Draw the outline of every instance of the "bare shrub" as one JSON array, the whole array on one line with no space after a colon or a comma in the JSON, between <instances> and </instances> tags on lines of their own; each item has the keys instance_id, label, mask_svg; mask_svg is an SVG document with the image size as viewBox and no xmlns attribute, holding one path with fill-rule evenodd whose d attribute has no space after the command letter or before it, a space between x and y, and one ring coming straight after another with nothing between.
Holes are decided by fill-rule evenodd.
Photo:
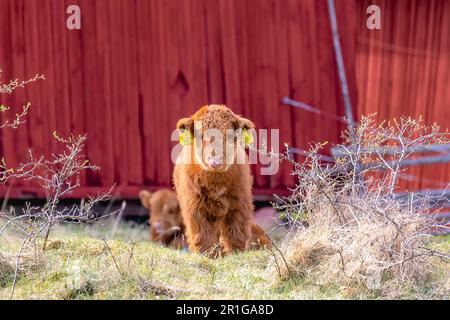
<instances>
[{"instance_id":1,"label":"bare shrub","mask_svg":"<svg viewBox=\"0 0 450 320\"><path fill-rule=\"evenodd\" d=\"M65 206L59 205L62 198L80 186L80 174L85 170L99 170L96 166L91 165L83 155L83 149L86 139L86 135L72 136L67 139L61 138L54 134L55 138L64 145L64 150L58 153L54 153L52 159L46 160L42 157L36 159L30 151L28 161L14 170L4 170L2 180L6 181L12 178L36 182L46 191L47 201L41 206L33 206L28 202L22 212L16 212L14 208L7 212L0 212L0 237L10 227L14 228L14 232L21 235L22 239L15 263L16 267L13 288L18 274L21 260L25 253L32 256L37 257L39 253L38 242L42 238L42 251L47 250L50 232L53 226L59 223L92 223L98 220L117 213L117 211L110 212L99 216L93 209L98 202L111 200L111 191L83 200L79 205Z\"/></svg>"},{"instance_id":2,"label":"bare shrub","mask_svg":"<svg viewBox=\"0 0 450 320\"><path fill-rule=\"evenodd\" d=\"M406 284L422 284L433 269L433 259L440 259L448 263L450 255L429 249L431 231L446 227L438 225L434 217L437 201L449 201L441 196L423 195L418 197L411 193L404 194L400 197L396 192L404 167L404 162L431 144L449 144L449 133L440 131L438 125L426 126L421 121L403 117L399 121L385 122L378 126L370 116L363 118L358 126L350 132L344 133L344 143L333 149L339 154L333 164L321 164L319 152L323 147L322 143L313 146L301 164L282 154L283 159L291 162L294 167L293 173L297 178L297 184L289 197L279 197L275 207L282 212L291 231L282 244L286 254L287 265L281 267L282 279L294 274L313 276L318 284L332 284L374 290L385 295L395 295L398 288Z\"/></svg>"},{"instance_id":3,"label":"bare shrub","mask_svg":"<svg viewBox=\"0 0 450 320\"><path fill-rule=\"evenodd\" d=\"M23 181L31 181L36 182L46 191L47 197L46 203L42 206L32 206L28 204L21 214L14 211L0 214L7 221L0 231L0 235L5 228L12 224L17 225L17 221L27 221L31 222L36 236L44 232L44 237L43 250L45 248L50 230L53 225L58 222L94 222L98 217L92 210L95 204L101 201L108 201L111 197L111 192L100 194L95 197L90 197L87 201L83 201L78 205L58 207L61 198L67 195L80 186L80 174L85 170L98 170L98 167L90 164L88 160L84 158L83 153L84 144L87 138L86 135L72 136L66 139L60 138L54 133L55 138L64 145L65 149L62 152L54 153L52 159L46 160L42 157L36 159L30 151L28 161L24 164L20 165L18 169L12 170L6 170L3 178L7 180L13 177L16 179L20 178ZM28 225L26 230L31 230Z\"/></svg>"},{"instance_id":4,"label":"bare shrub","mask_svg":"<svg viewBox=\"0 0 450 320\"><path fill-rule=\"evenodd\" d=\"M18 274L25 261L32 261L36 265L43 251L61 245L57 243L49 243L49 238L52 227L59 223L77 223L84 222L91 223L105 217L113 215L119 210L99 215L94 211L94 206L100 202L110 200L112 188L108 191L81 201L80 205L64 206L60 205L61 199L69 194L80 186L80 174L86 170L99 170L96 166L91 164L84 156L83 151L87 135L71 136L67 138L61 138L54 131L53 136L62 146L62 151L53 153L51 159L45 159L41 156L37 158L29 151L27 161L16 168L9 168L2 157L0 164L0 183L5 184L11 181L26 181L38 184L46 192L46 202L40 206L34 206L27 202L22 212L17 212L13 207L8 211L1 210L0 215L0 237L4 235L7 230L11 229L15 236L19 236L21 240L18 251L13 263L0 255L1 268L8 268L8 266L15 265L11 297L13 296ZM15 79L5 83L0 82L0 94L12 94L16 89L24 87L30 83L46 79L43 75L38 75L28 80L22 80ZM13 120L5 119L0 124L0 129L10 128L15 129L21 124L25 122L30 108L30 103L27 103L20 113L16 113ZM0 112L4 113L10 110L8 106L0 105ZM39 243L42 239L42 250L39 250ZM125 210L123 205L120 210ZM0 78L2 72L0 68Z\"/></svg>"}]
</instances>

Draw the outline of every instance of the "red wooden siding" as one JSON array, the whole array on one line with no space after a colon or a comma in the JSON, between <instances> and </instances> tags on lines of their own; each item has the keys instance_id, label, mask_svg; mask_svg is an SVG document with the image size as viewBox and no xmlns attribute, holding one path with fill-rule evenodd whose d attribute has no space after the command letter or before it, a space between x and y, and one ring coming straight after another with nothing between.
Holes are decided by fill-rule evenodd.
<instances>
[{"instance_id":1,"label":"red wooden siding","mask_svg":"<svg viewBox=\"0 0 450 320\"><path fill-rule=\"evenodd\" d=\"M4 70L2 80L13 77L26 78L38 73L46 74L47 80L16 91L13 96L0 96L0 102L18 108L29 100L32 104L27 124L15 130L1 129L0 151L11 166L25 160L26 150L31 148L35 154L50 156L57 146L52 136L54 129L62 136L72 133L88 133L86 153L91 162L102 167L100 172L87 172L82 181L83 188L71 196L80 197L116 183L122 196L135 197L142 186L158 187L170 185L173 165L169 159L174 142L170 142L170 135L178 119L194 112L199 106L210 103L224 103L255 122L258 128L280 128L281 143L307 148L309 141L338 141L342 125L334 120L280 104L281 97L288 96L309 104L331 114L342 116L344 112L336 69L326 0L193 0L187 1L165 0L0 0L0 66ZM337 0L336 7L352 101L356 114L378 111L392 115L402 113L422 113L427 120L448 121L449 95L448 91L449 47L449 2L397 1L395 5L374 1L382 6L383 22L388 16L397 17L395 22L383 23L383 31L369 31L365 28L367 2L363 1ZM289 166L285 164L276 176L260 176L258 166L254 166L255 193L274 193L294 183ZM69 31L65 26L67 5L78 4L82 12L82 30ZM376 46L380 42L415 48L413 52L433 52L417 56ZM22 192L37 192L33 186L16 183L11 189L12 197L20 197ZM380 80L383 76L395 81L395 87ZM415 17L418 21L417 30L408 26ZM448 179L450 171L442 169L442 179Z\"/></svg>"},{"instance_id":2,"label":"red wooden siding","mask_svg":"<svg viewBox=\"0 0 450 320\"><path fill-rule=\"evenodd\" d=\"M428 124L436 122L444 129L448 129L450 122L450 0L432 0L428 1L412 0L381 1L377 0L357 1L356 60L356 70L359 114L368 114L377 112L377 119L390 119L401 116L423 117ZM407 173L416 177L403 185L413 190L425 188L445 188L450 178L450 165L446 163L410 168ZM370 30L366 29L365 10L372 3L381 7L382 30Z\"/></svg>"}]
</instances>

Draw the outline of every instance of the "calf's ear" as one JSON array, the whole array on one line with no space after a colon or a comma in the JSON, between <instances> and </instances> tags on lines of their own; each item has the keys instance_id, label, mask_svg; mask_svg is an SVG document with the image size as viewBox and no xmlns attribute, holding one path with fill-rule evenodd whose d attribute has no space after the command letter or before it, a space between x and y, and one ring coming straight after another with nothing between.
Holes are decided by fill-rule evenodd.
<instances>
[{"instance_id":1,"label":"calf's ear","mask_svg":"<svg viewBox=\"0 0 450 320\"><path fill-rule=\"evenodd\" d=\"M152 193L146 190L141 190L139 193L139 198L141 202L141 203L145 208L150 209L149 206L149 201L152 195Z\"/></svg>"},{"instance_id":2,"label":"calf's ear","mask_svg":"<svg viewBox=\"0 0 450 320\"><path fill-rule=\"evenodd\" d=\"M253 129L255 128L255 124L253 122L246 118L242 117L238 117L237 124L237 129L247 129L245 130Z\"/></svg>"},{"instance_id":3,"label":"calf's ear","mask_svg":"<svg viewBox=\"0 0 450 320\"><path fill-rule=\"evenodd\" d=\"M192 134L194 125L194 120L191 118L181 118L177 123L176 128L179 130L189 130Z\"/></svg>"}]
</instances>

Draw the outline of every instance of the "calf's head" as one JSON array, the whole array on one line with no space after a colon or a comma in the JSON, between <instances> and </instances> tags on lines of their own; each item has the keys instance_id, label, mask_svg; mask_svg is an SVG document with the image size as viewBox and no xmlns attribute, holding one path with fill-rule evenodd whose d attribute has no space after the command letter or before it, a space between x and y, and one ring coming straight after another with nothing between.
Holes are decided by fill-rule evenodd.
<instances>
[{"instance_id":1,"label":"calf's head","mask_svg":"<svg viewBox=\"0 0 450 320\"><path fill-rule=\"evenodd\" d=\"M173 235L174 236L180 232L183 224L178 200L175 193L171 190L167 189L162 189L153 193L143 190L139 192L139 197L141 202L144 207L150 210L150 222L152 241L164 242L164 239L168 238Z\"/></svg>"},{"instance_id":2,"label":"calf's head","mask_svg":"<svg viewBox=\"0 0 450 320\"><path fill-rule=\"evenodd\" d=\"M244 150L246 137L250 134L247 130L255 128L253 122L232 112L229 108L223 105L208 105L202 107L191 117L180 119L177 124L177 128L182 134L189 133L193 140L194 160L203 170L216 172L225 171L233 164L245 163L245 154Z\"/></svg>"}]
</instances>

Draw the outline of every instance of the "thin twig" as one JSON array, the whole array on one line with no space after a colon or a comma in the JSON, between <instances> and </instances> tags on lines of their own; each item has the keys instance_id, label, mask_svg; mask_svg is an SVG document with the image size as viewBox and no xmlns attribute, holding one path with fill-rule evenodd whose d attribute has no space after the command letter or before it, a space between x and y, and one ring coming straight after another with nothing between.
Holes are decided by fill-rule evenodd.
<instances>
[{"instance_id":1,"label":"thin twig","mask_svg":"<svg viewBox=\"0 0 450 320\"><path fill-rule=\"evenodd\" d=\"M119 274L120 275L122 276L123 274L119 267L115 258L106 240L104 238L102 239L110 255L111 256L117 270Z\"/></svg>"}]
</instances>

